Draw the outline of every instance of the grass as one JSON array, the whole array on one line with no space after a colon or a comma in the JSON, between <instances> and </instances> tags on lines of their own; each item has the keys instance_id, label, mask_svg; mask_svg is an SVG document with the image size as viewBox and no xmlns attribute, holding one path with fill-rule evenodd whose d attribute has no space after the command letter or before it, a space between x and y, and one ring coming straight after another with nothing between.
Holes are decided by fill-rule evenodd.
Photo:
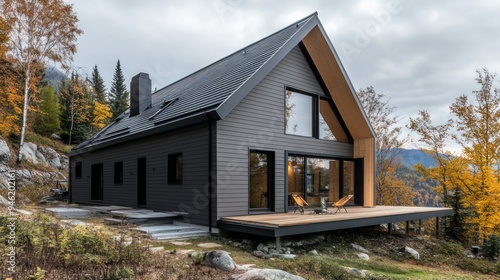
<instances>
[{"instance_id":1,"label":"grass","mask_svg":"<svg viewBox=\"0 0 500 280\"><path fill-rule=\"evenodd\" d=\"M59 140L47 137L31 132L27 132L26 135L25 141L28 142L32 142L38 145L46 146L51 147L58 152L62 154L66 154L70 152L73 147L74 146L68 145L63 143Z\"/></svg>"},{"instance_id":2,"label":"grass","mask_svg":"<svg viewBox=\"0 0 500 280\"><path fill-rule=\"evenodd\" d=\"M308 279L362 279L357 276L349 274L345 269L354 268L365 271L367 275L366 279L496 279L500 272L500 263L485 259L467 258L462 255L463 248L460 244L428 237L409 235L390 235L376 228L366 229L356 229L324 233L325 241L319 244L292 248L294 253L299 255L295 260L275 259L261 259L254 257L251 253L260 242L272 242L273 240L247 235L241 235L228 237L214 236L190 240L191 244L179 246L166 242L145 239L129 230L130 226L110 226L103 224L102 219L95 218L86 221L95 225L88 228L67 229L59 225L57 219L41 214L19 222L18 237L21 245L18 250L19 268L27 273L20 275L27 278L31 275L45 275L43 279L80 279L84 275L96 279L176 279L229 279L230 275L243 272L224 272L202 265L200 257L189 257L178 252L189 249L199 252L219 249L228 251L237 264L254 264L259 268L281 269ZM417 261L403 255L399 249L407 245L421 252L422 259ZM370 261L365 261L357 258L351 243L355 243L369 250ZM127 247L118 244L111 239L113 235L133 238L133 244ZM145 246L162 246L167 250L163 253L152 253L144 249ZM213 242L223 245L219 248L203 249L197 244ZM295 236L287 239L297 240L314 238L316 236ZM6 246L5 240L0 240L0 253L4 253ZM41 210L39 206L33 205L29 208L35 212ZM313 255L307 252L316 249L320 255ZM4 267L0 267L0 275L5 274ZM2 220L0 231L5 231ZM9 236L4 232L0 232L2 237ZM251 241L243 243L243 239Z\"/></svg>"}]
</instances>

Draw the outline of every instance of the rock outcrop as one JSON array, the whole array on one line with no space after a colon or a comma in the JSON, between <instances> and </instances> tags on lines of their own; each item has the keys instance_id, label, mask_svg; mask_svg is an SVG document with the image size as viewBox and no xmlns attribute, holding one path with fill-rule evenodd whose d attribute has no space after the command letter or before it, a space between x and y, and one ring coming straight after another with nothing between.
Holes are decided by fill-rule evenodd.
<instances>
[{"instance_id":1,"label":"rock outcrop","mask_svg":"<svg viewBox=\"0 0 500 280\"><path fill-rule=\"evenodd\" d=\"M10 174L15 173L16 186L22 186L29 185L34 183L39 184L46 184L54 182L54 180L66 180L65 170L67 170L69 165L69 160L67 156L57 153L53 148L47 147L42 147L30 142L26 142L23 146L21 153L23 159L36 165L40 165L49 166L58 171L54 171L50 172L46 171L41 171L33 169L22 169L9 166L13 153L10 149L6 141L0 138L0 188L7 189L9 180L11 179ZM46 170L48 168L42 168Z\"/></svg>"}]
</instances>

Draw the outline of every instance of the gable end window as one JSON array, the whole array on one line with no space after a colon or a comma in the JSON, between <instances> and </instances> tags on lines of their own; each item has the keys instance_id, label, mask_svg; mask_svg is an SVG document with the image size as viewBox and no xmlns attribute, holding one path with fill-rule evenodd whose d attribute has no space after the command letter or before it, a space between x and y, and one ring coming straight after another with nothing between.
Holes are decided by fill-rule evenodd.
<instances>
[{"instance_id":1,"label":"gable end window","mask_svg":"<svg viewBox=\"0 0 500 280\"><path fill-rule=\"evenodd\" d=\"M176 153L178 154L169 154L168 157L168 183L171 184L182 184L183 170L182 164L183 162L181 153Z\"/></svg>"},{"instance_id":2,"label":"gable end window","mask_svg":"<svg viewBox=\"0 0 500 280\"><path fill-rule=\"evenodd\" d=\"M77 179L81 179L82 177L82 162L76 162L75 165L75 178Z\"/></svg>"},{"instance_id":3,"label":"gable end window","mask_svg":"<svg viewBox=\"0 0 500 280\"><path fill-rule=\"evenodd\" d=\"M123 162L115 162L114 165L114 183L115 185L119 185L123 184Z\"/></svg>"},{"instance_id":4,"label":"gable end window","mask_svg":"<svg viewBox=\"0 0 500 280\"><path fill-rule=\"evenodd\" d=\"M349 138L346 133L342 125L330 104L332 101L327 98L290 89L286 89L285 94L285 133L289 135L295 135L315 138L325 140L330 140L344 142L349 142Z\"/></svg>"}]
</instances>

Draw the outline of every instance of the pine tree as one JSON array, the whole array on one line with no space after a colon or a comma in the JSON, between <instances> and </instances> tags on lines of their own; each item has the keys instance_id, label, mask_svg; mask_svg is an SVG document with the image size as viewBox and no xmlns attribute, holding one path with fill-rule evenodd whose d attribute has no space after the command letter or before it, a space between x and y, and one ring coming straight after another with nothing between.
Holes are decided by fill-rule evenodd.
<instances>
[{"instance_id":1,"label":"pine tree","mask_svg":"<svg viewBox=\"0 0 500 280\"><path fill-rule=\"evenodd\" d=\"M121 68L119 59L118 61L115 70L109 95L111 113L113 119L117 117L129 108L129 93L126 88L125 81Z\"/></svg>"},{"instance_id":2,"label":"pine tree","mask_svg":"<svg viewBox=\"0 0 500 280\"><path fill-rule=\"evenodd\" d=\"M54 133L57 133L60 129L60 109L58 100L56 94L55 89L50 85L41 89L42 100L38 111L36 117L34 125L34 129L37 133L48 136Z\"/></svg>"},{"instance_id":3,"label":"pine tree","mask_svg":"<svg viewBox=\"0 0 500 280\"><path fill-rule=\"evenodd\" d=\"M97 65L95 65L92 72L92 78L91 82L93 91L93 100L98 102L102 104L107 104L106 93L105 84L104 86L104 81L99 72L98 69Z\"/></svg>"},{"instance_id":4,"label":"pine tree","mask_svg":"<svg viewBox=\"0 0 500 280\"><path fill-rule=\"evenodd\" d=\"M97 66L96 64L93 69L91 82L92 93L91 97L92 101L90 105L91 107L90 119L92 120L91 125L92 132L90 133L94 133L101 129L108 124L112 116L109 103L106 97L106 91L103 79L99 73Z\"/></svg>"}]
</instances>

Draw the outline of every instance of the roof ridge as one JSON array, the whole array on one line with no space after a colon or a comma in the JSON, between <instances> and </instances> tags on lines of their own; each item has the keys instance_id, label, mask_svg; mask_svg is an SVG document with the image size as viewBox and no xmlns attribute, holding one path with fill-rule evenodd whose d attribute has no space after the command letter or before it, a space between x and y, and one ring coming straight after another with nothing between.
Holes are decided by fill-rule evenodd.
<instances>
[{"instance_id":1,"label":"roof ridge","mask_svg":"<svg viewBox=\"0 0 500 280\"><path fill-rule=\"evenodd\" d=\"M246 82L253 78L255 74L259 72L259 70L263 68L270 60L286 46L288 42L290 42L297 33L313 18L317 17L317 12L316 12L296 22L291 24L284 28L250 45L247 48L251 46L269 38L295 25L296 25L298 29L284 42L281 45L266 61L261 64L259 68L254 71L244 82L240 83L240 86L234 90L234 92L228 95L224 100L218 107L219 108L224 105L226 101L232 97L241 87L245 85ZM299 23L305 23L298 28Z\"/></svg>"},{"instance_id":2,"label":"roof ridge","mask_svg":"<svg viewBox=\"0 0 500 280\"><path fill-rule=\"evenodd\" d=\"M299 23L309 21L312 17L317 17L318 13L319 12L315 12L275 32L259 40L245 46L209 64L171 83L161 88L156 90L153 94L153 95L165 89L186 79L212 66L226 59L231 56L241 52L246 49L263 41L289 28L292 26L299 24Z\"/></svg>"}]
</instances>

